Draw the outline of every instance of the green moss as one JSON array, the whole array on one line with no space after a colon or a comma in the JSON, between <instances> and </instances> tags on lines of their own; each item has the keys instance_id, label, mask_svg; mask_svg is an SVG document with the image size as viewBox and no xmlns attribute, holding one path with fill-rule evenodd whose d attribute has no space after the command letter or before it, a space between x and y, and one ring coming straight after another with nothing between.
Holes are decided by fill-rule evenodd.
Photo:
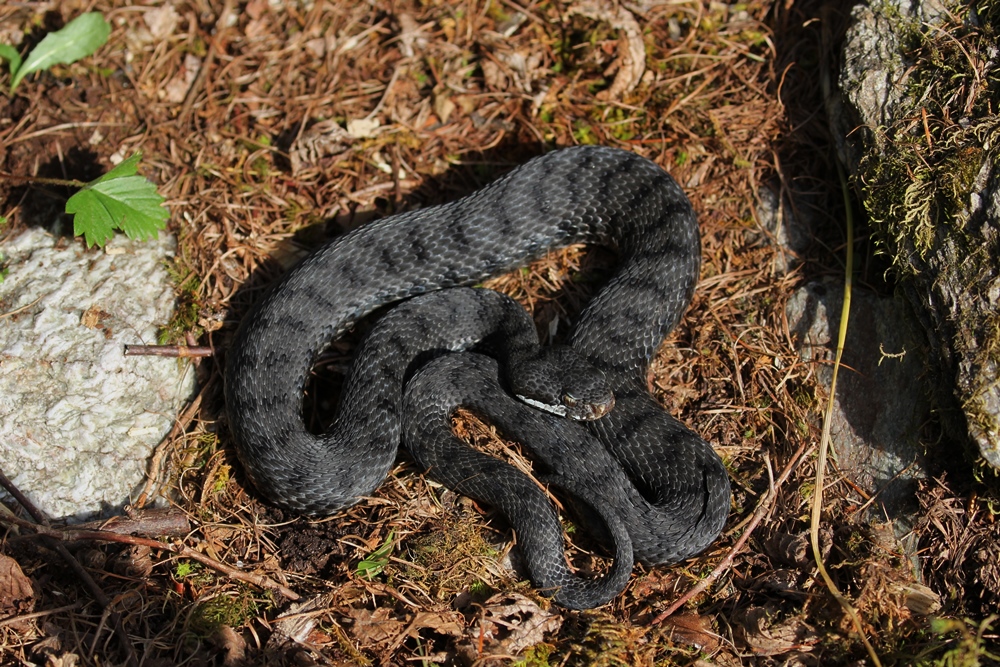
<instances>
[{"instance_id":1,"label":"green moss","mask_svg":"<svg viewBox=\"0 0 1000 667\"><path fill-rule=\"evenodd\" d=\"M591 120L606 127L612 136L621 141L628 141L636 137L644 115L641 111L626 109L616 106L596 105L590 114Z\"/></svg>"},{"instance_id":2,"label":"green moss","mask_svg":"<svg viewBox=\"0 0 1000 667\"><path fill-rule=\"evenodd\" d=\"M198 603L193 610L188 620L190 629L201 636L210 636L223 626L238 628L258 614L258 604L248 590L244 590L232 595L220 595L203 602Z\"/></svg>"},{"instance_id":3,"label":"green moss","mask_svg":"<svg viewBox=\"0 0 1000 667\"><path fill-rule=\"evenodd\" d=\"M1000 121L995 113L1000 105L1000 78L995 67L984 74L974 69L972 63L988 61L988 51L998 38L997 26L984 20L978 28L956 22L937 29L923 29L911 19L898 16L898 12L888 4L876 9L899 27L905 62L909 64L907 91L908 106L896 115L901 119L893 127L881 128L873 136L873 145L861 161L858 178L868 216L882 231L884 245L902 276L919 273L941 225L949 226L949 235L962 230L967 220L970 196L983 163L990 159L982 145L996 146L1000 138ZM965 14L957 7L954 16Z\"/></svg>"},{"instance_id":4,"label":"green moss","mask_svg":"<svg viewBox=\"0 0 1000 667\"><path fill-rule=\"evenodd\" d=\"M598 138L592 127L584 121L575 121L573 129L573 135L578 144L591 145L598 143Z\"/></svg>"},{"instance_id":5,"label":"green moss","mask_svg":"<svg viewBox=\"0 0 1000 667\"><path fill-rule=\"evenodd\" d=\"M935 618L931 620L930 631L945 641L945 645L937 648L943 648L940 654L930 657L922 657L915 663L921 667L975 667L1000 661L1000 657L994 648L989 647L983 635L988 635L996 621L996 617L991 617L981 622L977 627L968 622L956 619Z\"/></svg>"},{"instance_id":6,"label":"green moss","mask_svg":"<svg viewBox=\"0 0 1000 667\"><path fill-rule=\"evenodd\" d=\"M478 598L485 600L494 592L498 585L494 574L496 561L501 554L485 540L476 521L470 516L448 516L444 530L435 530L408 540L403 543L410 564L394 560L384 569L389 577L398 576L426 587L439 599L451 599L463 591L468 591Z\"/></svg>"},{"instance_id":7,"label":"green moss","mask_svg":"<svg viewBox=\"0 0 1000 667\"><path fill-rule=\"evenodd\" d=\"M549 660L555 649L552 645L543 643L529 647L523 651L520 658L514 664L515 667L550 667L551 664Z\"/></svg>"},{"instance_id":8,"label":"green moss","mask_svg":"<svg viewBox=\"0 0 1000 667\"><path fill-rule=\"evenodd\" d=\"M935 262L948 261L951 281L973 293L984 288L981 278L991 270L985 265L994 261L995 245L985 241L975 229L967 231L973 195L984 166L1000 162L1000 71L991 55L1000 36L1000 13L995 2L981 2L976 8L978 21L964 21L971 11L968 5L953 5L948 22L932 27L916 24L912 19L895 16L886 8L878 9L887 20L896 22L901 38L903 65L907 71L905 99L892 125L872 132L856 177L865 208L876 231L882 249L889 255L900 278L926 280L932 247ZM975 308L962 308L963 321L950 344L976 367L983 369L1000 367L1000 319ZM989 404L992 386L962 386L958 387L971 436L978 442L994 441L1000 427ZM989 383L992 372L972 372L965 383Z\"/></svg>"},{"instance_id":9,"label":"green moss","mask_svg":"<svg viewBox=\"0 0 1000 667\"><path fill-rule=\"evenodd\" d=\"M201 283L196 273L185 265L178 258L165 263L168 275L174 284L177 297L176 307L170 321L158 330L157 337L158 343L162 345L182 342L188 332L196 336L200 335L200 329L197 324L200 307L199 296Z\"/></svg>"}]
</instances>

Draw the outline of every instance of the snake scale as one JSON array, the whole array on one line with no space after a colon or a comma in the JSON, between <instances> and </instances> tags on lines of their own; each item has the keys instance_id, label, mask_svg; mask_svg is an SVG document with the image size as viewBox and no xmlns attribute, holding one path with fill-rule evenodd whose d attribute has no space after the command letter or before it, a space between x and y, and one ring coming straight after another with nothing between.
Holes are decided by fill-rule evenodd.
<instances>
[{"instance_id":1,"label":"snake scale","mask_svg":"<svg viewBox=\"0 0 1000 667\"><path fill-rule=\"evenodd\" d=\"M242 465L259 492L273 504L306 515L330 515L371 494L389 472L405 429L407 445L430 474L459 490L497 505L511 520L533 582L566 607L586 608L605 603L625 587L634 557L647 564L677 562L706 548L720 532L729 510L730 486L722 461L707 443L664 411L646 389L646 375L652 355L690 302L701 262L697 218L678 184L655 163L625 150L584 145L538 156L476 192L450 203L399 214L367 224L322 246L278 281L242 322L226 356L225 395L229 424ZM441 356L443 352L465 350L485 339L507 356L532 346L533 328L514 330L520 308L486 290L453 289L517 267L558 247L580 242L607 245L620 258L612 277L578 317L569 341L574 353L603 372L614 395L615 407L599 419L579 423L532 410L498 392L497 384L512 384L493 360L470 352ZM540 477L567 492L600 519L587 521L614 546L615 563L603 577L592 579L574 574L566 567L558 518L538 486L508 466L457 443L450 433L450 415L461 404L492 420L507 437L525 440L541 460ZM410 298L380 320L358 350L335 423L322 436L309 433L302 418L305 381L318 352L366 315L383 305Z\"/></svg>"}]
</instances>

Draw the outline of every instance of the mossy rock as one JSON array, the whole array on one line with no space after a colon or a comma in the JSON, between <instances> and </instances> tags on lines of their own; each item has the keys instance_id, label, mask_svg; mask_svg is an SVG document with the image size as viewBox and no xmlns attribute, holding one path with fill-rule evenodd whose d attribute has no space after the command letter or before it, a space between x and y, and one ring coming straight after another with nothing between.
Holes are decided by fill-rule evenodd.
<instances>
[{"instance_id":1,"label":"mossy rock","mask_svg":"<svg viewBox=\"0 0 1000 667\"><path fill-rule=\"evenodd\" d=\"M995 2L961 3L883 1L854 7L844 48L839 97L831 98L831 116L842 159L851 167L854 183L882 249L890 256L902 289L916 306L935 355L928 365L942 387L941 406L952 432L969 437L987 463L1000 469L1000 148L1000 59L996 47L1000 33L1000 13Z\"/></svg>"}]
</instances>

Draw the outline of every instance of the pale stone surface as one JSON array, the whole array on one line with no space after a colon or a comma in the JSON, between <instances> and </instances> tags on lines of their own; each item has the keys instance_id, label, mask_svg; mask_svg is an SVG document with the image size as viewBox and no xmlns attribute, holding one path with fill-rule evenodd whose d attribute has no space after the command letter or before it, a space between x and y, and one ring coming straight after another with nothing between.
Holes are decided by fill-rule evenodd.
<instances>
[{"instance_id":1,"label":"pale stone surface","mask_svg":"<svg viewBox=\"0 0 1000 667\"><path fill-rule=\"evenodd\" d=\"M928 392L922 381L926 360L926 346L904 301L854 289L841 368L839 372L831 432L838 473L844 475L875 501L869 507L874 519L898 518L916 509L913 480L926 476L921 429L930 414ZM819 380L829 389L843 300L843 283L835 280L813 282L797 290L786 306L789 327L804 360L814 363Z\"/></svg>"},{"instance_id":2,"label":"pale stone surface","mask_svg":"<svg viewBox=\"0 0 1000 667\"><path fill-rule=\"evenodd\" d=\"M917 246L914 234L896 234L874 222L874 226L891 254L897 258L897 270L906 278L900 283L924 326L939 387L939 413L947 428L958 439L967 435L987 463L1000 468L1000 335L996 327L996 314L1000 309L1000 150L996 131L983 131L978 176L956 219L933 219L933 233L926 249ZM913 98L914 63L906 62L900 40L905 31L939 24L944 15L941 0L885 0L879 3L859 4L852 9L852 24L845 38L843 65L838 82L843 95L828 99L832 129L843 161L855 170L865 155L878 156L891 149L884 129L919 116L923 101ZM984 67L995 72L1000 54L995 48ZM985 119L960 118L957 126L972 127ZM898 211L914 210L912 201L895 202ZM969 12L967 21L977 20Z\"/></svg>"},{"instance_id":3,"label":"pale stone surface","mask_svg":"<svg viewBox=\"0 0 1000 667\"><path fill-rule=\"evenodd\" d=\"M852 306L831 425L831 442L838 471L873 500L868 515L877 523L891 516L899 534L909 533L916 504L913 481L927 476L920 430L930 417L929 388L926 381L927 343L907 303L897 297L881 296L855 283L852 289ZM808 283L797 288L785 305L789 331L803 360L811 365L824 388L829 392L843 297L843 279L832 278ZM793 206L780 206L778 194L771 188L761 188L757 217L768 238L782 250L775 270L784 274L798 265L814 233L812 221L789 214L791 210L806 211L811 209L804 197Z\"/></svg>"},{"instance_id":4,"label":"pale stone surface","mask_svg":"<svg viewBox=\"0 0 1000 667\"><path fill-rule=\"evenodd\" d=\"M156 357L124 357L125 344L155 343L157 327L169 321L176 299L164 265L175 244L167 237L137 244L118 234L105 250L86 250L80 242L56 238L37 228L0 244L9 272L0 290L0 388L0 466L27 496L52 517L81 519L120 507L144 478L148 455L171 428L178 409L193 390L194 374L188 362Z\"/></svg>"}]
</instances>

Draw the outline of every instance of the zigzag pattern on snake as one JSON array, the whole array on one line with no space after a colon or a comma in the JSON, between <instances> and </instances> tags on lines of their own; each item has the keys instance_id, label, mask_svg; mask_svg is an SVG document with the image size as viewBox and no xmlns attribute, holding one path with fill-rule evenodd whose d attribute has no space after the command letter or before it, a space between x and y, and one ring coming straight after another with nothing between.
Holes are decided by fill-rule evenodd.
<instances>
[{"instance_id":1,"label":"zigzag pattern on snake","mask_svg":"<svg viewBox=\"0 0 1000 667\"><path fill-rule=\"evenodd\" d=\"M324 436L308 433L301 414L304 386L311 365L321 349L365 315L383 305L436 290L470 284L521 265L554 248L580 242L603 244L618 252L619 263L613 276L577 319L571 338L571 347L607 375L617 402L609 414L584 426L548 417L567 463L552 473L554 481L598 511L615 544L617 560L602 583L582 581L551 563L527 565L537 585L552 589L558 602L573 607L595 606L610 598L626 582L632 553L645 563L674 562L699 552L714 540L727 517L730 491L724 466L708 444L661 409L645 388L648 363L666 334L676 325L692 294L701 258L696 216L679 186L658 165L627 151L597 147L575 147L539 156L471 195L448 204L396 215L364 226L325 245L284 276L244 320L226 356L226 405L239 459L260 493L274 504L305 514L331 514L370 494L387 475L400 440L403 384L422 355L421 327L380 333L378 342L365 341L352 368L337 421ZM478 341L458 324L475 315L456 312L434 315L416 302L417 321L436 324L446 339L431 341L432 351L465 349ZM414 432L437 430L453 407L452 398L428 396L411 389L407 401L424 409L426 417L407 416ZM417 377L421 387L444 389L459 382L451 361L440 360ZM592 449L597 440L606 454L602 460L574 459L572 448ZM511 424L496 424L506 434L517 438L533 419L517 419ZM439 475L450 458L416 457ZM483 380L497 372L471 357L476 376Z\"/></svg>"}]
</instances>

